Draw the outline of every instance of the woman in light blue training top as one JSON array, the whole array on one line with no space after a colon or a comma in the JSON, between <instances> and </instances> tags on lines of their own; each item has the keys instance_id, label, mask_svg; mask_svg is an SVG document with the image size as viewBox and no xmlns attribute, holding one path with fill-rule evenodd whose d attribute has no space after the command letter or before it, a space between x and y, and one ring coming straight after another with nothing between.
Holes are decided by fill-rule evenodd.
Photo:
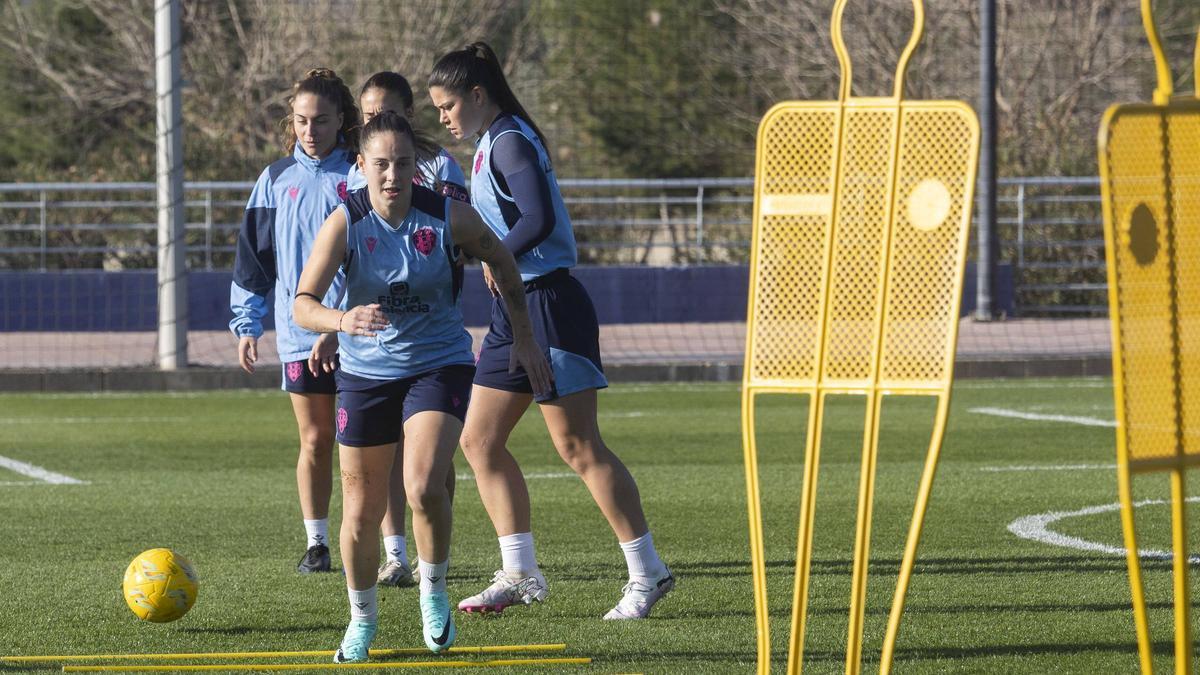
<instances>
[{"instance_id":1,"label":"woman in light blue training top","mask_svg":"<svg viewBox=\"0 0 1200 675\"><path fill-rule=\"evenodd\" d=\"M334 378L336 343L295 325L292 315L292 295L320 224L346 198L359 112L350 91L331 69L313 69L294 85L288 101L290 112L283 124L285 146L290 155L269 165L258 177L245 212L238 240L230 303L234 317L229 326L238 338L238 356L240 367L253 374L258 356L257 343L263 332L262 321L268 311L266 297L274 290L277 349L283 365L283 389L289 393L299 431L300 449L296 472L301 507L308 547L297 568L302 573L330 571L328 511L332 487L332 448L334 437ZM340 281L328 290L332 302L340 292Z\"/></svg>"},{"instance_id":2,"label":"woman in light blue training top","mask_svg":"<svg viewBox=\"0 0 1200 675\"><path fill-rule=\"evenodd\" d=\"M405 521L406 497L402 474L403 462L399 455L393 465L388 498L388 507L381 526L386 557L378 569L378 583L387 586L410 586L415 584L408 560ZM456 160L443 148L425 136L417 136L417 172L413 179L415 184L424 186L439 194L463 201L469 201L465 186L466 180ZM380 113L389 111L403 116L411 122L414 110L413 92L407 79L395 72L381 71L368 78L360 91L359 103L364 125ZM366 187L366 178L356 165L351 170L348 180L351 193ZM447 488L452 501L454 490L454 470L452 465L447 472ZM397 453L403 452L403 443L397 445Z\"/></svg>"},{"instance_id":3,"label":"woman in light blue training top","mask_svg":"<svg viewBox=\"0 0 1200 675\"><path fill-rule=\"evenodd\" d=\"M464 174L454 157L445 149L427 137L418 136L418 170L413 182L428 188L439 194L469 203ZM389 111L401 114L412 123L414 112L414 98L411 86L405 77L392 71L382 71L374 74L363 84L359 96L359 105L364 125L381 112ZM366 186L366 179L355 165L350 171L349 188L352 192Z\"/></svg>"},{"instance_id":4,"label":"woman in light blue training top","mask_svg":"<svg viewBox=\"0 0 1200 675\"><path fill-rule=\"evenodd\" d=\"M403 443L403 475L413 522L420 577L420 605L425 643L432 652L442 652L454 643L455 633L446 586L450 542L451 506L445 482L469 400L475 361L459 307L462 274L455 261L460 250L491 264L496 285L509 301L520 304L524 293L513 257L469 206L412 183L417 163L415 134L404 116L384 111L364 126L358 163L369 185L356 193L323 224L298 285L294 307L297 323L314 331L344 334L339 341L337 430L343 495L343 515L340 539L352 617L334 662L365 661L378 623L376 572L380 521L387 507L388 488L398 440ZM527 312L513 310L514 341L508 369L524 368L537 392L550 388L550 369L535 341ZM345 310L335 309L327 293L339 269L346 275Z\"/></svg>"},{"instance_id":5,"label":"woman in light blue training top","mask_svg":"<svg viewBox=\"0 0 1200 675\"><path fill-rule=\"evenodd\" d=\"M552 366L555 387L541 394L522 373L505 368L514 339L510 319L519 309L506 297L502 303L484 265L485 278L495 297L491 325L478 359L471 403L461 440L483 502L498 535L503 565L487 589L458 603L462 611L502 611L506 606L544 600L549 590L536 562L531 528L529 495L519 465L506 447L507 438L532 401L537 401L559 456L580 475L616 535L628 566L629 578L619 601L604 619L641 619L674 585L674 578L655 550L634 479L616 455L603 442L597 424L597 389L608 385L600 362L597 315L586 291L568 270L576 264L576 248L572 229L541 132L513 94L491 47L480 42L441 57L428 81L430 96L445 126L455 138L477 137L477 150L472 164L471 203L517 260L536 337Z\"/></svg>"}]
</instances>

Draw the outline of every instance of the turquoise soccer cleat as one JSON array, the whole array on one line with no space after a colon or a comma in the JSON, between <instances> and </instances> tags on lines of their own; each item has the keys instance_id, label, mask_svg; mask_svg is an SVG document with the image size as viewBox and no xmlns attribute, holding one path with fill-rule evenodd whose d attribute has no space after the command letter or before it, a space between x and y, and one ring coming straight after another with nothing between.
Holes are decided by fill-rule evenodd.
<instances>
[{"instance_id":1,"label":"turquoise soccer cleat","mask_svg":"<svg viewBox=\"0 0 1200 675\"><path fill-rule=\"evenodd\" d=\"M440 653L452 645L456 636L456 631L453 621L447 592L423 594L420 601L424 638L427 646L433 653Z\"/></svg>"},{"instance_id":2,"label":"turquoise soccer cleat","mask_svg":"<svg viewBox=\"0 0 1200 675\"><path fill-rule=\"evenodd\" d=\"M341 644L334 657L334 663L348 663L363 662L367 660L369 648L377 630L377 623L358 620L351 620Z\"/></svg>"}]
</instances>

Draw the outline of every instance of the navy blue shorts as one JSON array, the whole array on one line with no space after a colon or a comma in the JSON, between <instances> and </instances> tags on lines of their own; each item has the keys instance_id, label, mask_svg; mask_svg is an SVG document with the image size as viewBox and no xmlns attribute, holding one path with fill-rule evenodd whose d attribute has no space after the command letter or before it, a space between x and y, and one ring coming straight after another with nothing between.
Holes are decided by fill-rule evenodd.
<instances>
[{"instance_id":1,"label":"navy blue shorts","mask_svg":"<svg viewBox=\"0 0 1200 675\"><path fill-rule=\"evenodd\" d=\"M599 329L595 309L585 288L564 267L525 283L526 299L535 338L544 351L552 369L555 385L544 395L535 395L535 401L544 402L589 389L605 388L608 384L603 372L598 341ZM476 369L474 383L489 388L521 393L532 393L532 388L524 369L519 367L513 374L508 372L513 335L508 313L499 299L493 299L491 326L483 341Z\"/></svg>"},{"instance_id":2,"label":"navy blue shorts","mask_svg":"<svg viewBox=\"0 0 1200 675\"><path fill-rule=\"evenodd\" d=\"M434 411L448 413L463 422L469 402L474 367L470 365L450 365L411 377L394 380L376 380L348 374L339 369L336 373L338 394L337 423L337 439L339 443L353 447L377 446L398 441L402 437L404 421L419 412Z\"/></svg>"},{"instance_id":3,"label":"navy blue shorts","mask_svg":"<svg viewBox=\"0 0 1200 675\"><path fill-rule=\"evenodd\" d=\"M303 360L284 363L282 367L283 376L282 389L290 393L305 394L325 394L332 395L336 393L336 385L334 373L327 373L320 369L317 376L313 375L309 369L307 359ZM335 372L337 372L338 359L335 354Z\"/></svg>"}]
</instances>

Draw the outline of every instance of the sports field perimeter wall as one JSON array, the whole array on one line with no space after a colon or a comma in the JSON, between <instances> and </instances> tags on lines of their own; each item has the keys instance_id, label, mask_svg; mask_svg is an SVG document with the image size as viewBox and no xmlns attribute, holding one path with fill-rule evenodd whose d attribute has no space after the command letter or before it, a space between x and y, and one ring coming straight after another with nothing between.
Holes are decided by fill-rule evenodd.
<instances>
[{"instance_id":1,"label":"sports field perimeter wall","mask_svg":"<svg viewBox=\"0 0 1200 675\"><path fill-rule=\"evenodd\" d=\"M107 331L153 331L158 328L156 278L154 270L114 272L88 271L0 272L0 332L62 331L67 332ZM576 268L573 272L589 291L602 324L699 323L745 320L748 274L745 265L681 267L623 267L605 266ZM192 271L188 277L189 314L188 327L192 330L225 330L230 319L229 296L230 271ZM486 326L490 319L490 300L477 267L467 269L462 306L467 326ZM1014 295L1011 266L1001 265L997 306L1012 315ZM964 291L963 315L973 310L975 302L975 273L969 268ZM265 328L273 328L272 317L268 317Z\"/></svg>"}]
</instances>

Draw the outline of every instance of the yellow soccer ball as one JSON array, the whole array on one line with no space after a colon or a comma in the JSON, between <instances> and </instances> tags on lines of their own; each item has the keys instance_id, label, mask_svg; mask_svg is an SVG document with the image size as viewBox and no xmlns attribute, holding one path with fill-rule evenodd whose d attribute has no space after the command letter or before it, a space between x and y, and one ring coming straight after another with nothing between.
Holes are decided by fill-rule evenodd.
<instances>
[{"instance_id":1,"label":"yellow soccer ball","mask_svg":"<svg viewBox=\"0 0 1200 675\"><path fill-rule=\"evenodd\" d=\"M131 611L141 620L159 623L169 622L180 618L194 605L197 596L199 579L191 563L180 554L165 548L157 548L142 552L131 561L124 575L123 590L125 600Z\"/></svg>"}]
</instances>

